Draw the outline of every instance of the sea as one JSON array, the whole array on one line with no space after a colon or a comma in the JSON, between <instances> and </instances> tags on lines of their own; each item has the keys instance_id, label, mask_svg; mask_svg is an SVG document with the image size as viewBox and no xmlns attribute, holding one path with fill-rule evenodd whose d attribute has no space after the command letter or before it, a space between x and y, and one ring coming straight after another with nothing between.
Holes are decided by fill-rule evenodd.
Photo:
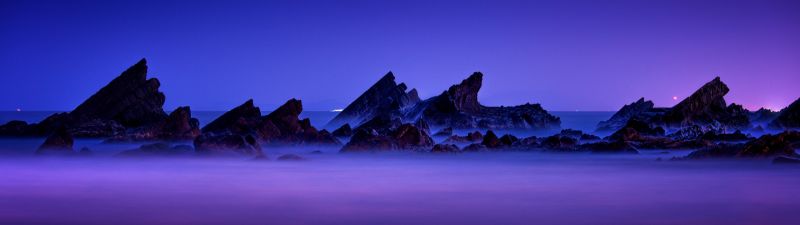
<instances>
[{"instance_id":1,"label":"sea","mask_svg":"<svg viewBox=\"0 0 800 225\"><path fill-rule=\"evenodd\" d=\"M330 147L264 147L270 161L238 158L121 158L114 155L121 151L135 148L142 143L104 144L98 139L76 139L76 148L87 147L95 153L92 157L34 157L33 152L43 138L0 138L0 224L438 224L723 224L798 224L795 214L800 206L800 166L774 165L767 160L726 160L682 161L670 159L687 155L692 150L641 150L639 155L564 154L533 152L469 153L459 154L389 153L343 154ZM608 119L614 112L551 112L562 119L562 127L592 132L599 121ZM38 121L55 112L0 112L0 124L11 120ZM303 112L315 126L323 126L336 112ZM224 112L193 112L203 124ZM275 157L289 153L301 155L305 161L276 161Z\"/></svg>"}]
</instances>

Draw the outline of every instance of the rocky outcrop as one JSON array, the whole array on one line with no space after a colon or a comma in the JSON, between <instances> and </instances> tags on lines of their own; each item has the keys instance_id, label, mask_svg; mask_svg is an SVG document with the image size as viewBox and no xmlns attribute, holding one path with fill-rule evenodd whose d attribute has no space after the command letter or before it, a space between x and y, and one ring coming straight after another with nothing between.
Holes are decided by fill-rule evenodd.
<instances>
[{"instance_id":1,"label":"rocky outcrop","mask_svg":"<svg viewBox=\"0 0 800 225\"><path fill-rule=\"evenodd\" d=\"M788 157L797 157L795 149L800 141L800 132L796 131L787 131L774 135L764 135L756 139L743 144L722 144L712 146L695 151L686 156L685 159L697 159L720 158L762 158L783 156Z\"/></svg>"},{"instance_id":2,"label":"rocky outcrop","mask_svg":"<svg viewBox=\"0 0 800 225\"><path fill-rule=\"evenodd\" d=\"M147 79L147 69L146 60L143 59L129 68L69 113L63 113L55 114L36 124L28 124L18 121L13 121L0 127L0 136L43 136L53 132L60 127L64 127L72 135L78 137L109 137L124 134L126 129L143 127L161 122L167 118L167 114L162 109L166 97L159 90L160 82L155 78Z\"/></svg>"},{"instance_id":3,"label":"rocky outcrop","mask_svg":"<svg viewBox=\"0 0 800 225\"><path fill-rule=\"evenodd\" d=\"M124 133L126 134L115 136L105 142L135 141L166 140L166 141L187 140L192 140L200 134L199 122L196 118L192 118L190 109L187 105L183 107L179 107L170 113L168 117L164 120L153 124L138 128L128 130Z\"/></svg>"},{"instance_id":4,"label":"rocky outcrop","mask_svg":"<svg viewBox=\"0 0 800 225\"><path fill-rule=\"evenodd\" d=\"M402 124L398 118L391 118L388 116L378 116L356 128L354 134L349 141L341 150L341 152L363 152L386 151L408 150L417 151L430 149L434 144L433 140L427 132L413 124L408 123Z\"/></svg>"},{"instance_id":5,"label":"rocky outcrop","mask_svg":"<svg viewBox=\"0 0 800 225\"><path fill-rule=\"evenodd\" d=\"M762 125L767 124L771 122L780 115L780 112L776 112L769 109L763 108L761 108L756 111L752 112L750 112L749 116L751 123L755 124Z\"/></svg>"},{"instance_id":6,"label":"rocky outcrop","mask_svg":"<svg viewBox=\"0 0 800 225\"><path fill-rule=\"evenodd\" d=\"M482 84L483 73L476 72L457 85L453 85L449 89L438 96L422 101L406 112L405 119L410 120L423 119L435 127L451 127L455 129L521 129L532 130L555 129L560 128L560 119L548 113L538 104L527 104L509 107L489 107L481 105L476 98Z\"/></svg>"},{"instance_id":7,"label":"rocky outcrop","mask_svg":"<svg viewBox=\"0 0 800 225\"><path fill-rule=\"evenodd\" d=\"M343 125L332 132L332 135L335 137L344 138L348 138L353 135L353 133L352 129L349 124L345 124Z\"/></svg>"},{"instance_id":8,"label":"rocky outcrop","mask_svg":"<svg viewBox=\"0 0 800 225\"><path fill-rule=\"evenodd\" d=\"M161 121L167 117L162 107L165 101L165 95L159 91L160 83L156 78L147 79L147 69L146 60L142 59L93 95L81 104L70 113L70 116L80 121L91 120L96 119L117 121L122 125L126 127L136 127Z\"/></svg>"},{"instance_id":9,"label":"rocky outcrop","mask_svg":"<svg viewBox=\"0 0 800 225\"><path fill-rule=\"evenodd\" d=\"M404 83L396 84L394 74L389 72L346 107L325 126L331 128L340 126L346 123L359 125L379 115L398 116L402 115L401 110L413 105L420 101L418 96L416 90L412 89L411 91L406 92L407 87Z\"/></svg>"},{"instance_id":10,"label":"rocky outcrop","mask_svg":"<svg viewBox=\"0 0 800 225\"><path fill-rule=\"evenodd\" d=\"M606 121L602 121L598 124L597 131L601 132L606 131L614 131L618 130L624 126L630 118L636 118L641 115L645 114L653 109L654 105L652 101L646 101L643 97L638 100L630 104L624 106L607 120Z\"/></svg>"},{"instance_id":11,"label":"rocky outcrop","mask_svg":"<svg viewBox=\"0 0 800 225\"><path fill-rule=\"evenodd\" d=\"M251 135L258 141L266 144L285 145L308 144L337 145L341 143L334 136L325 130L320 131L313 127L309 119L299 119L299 116L303 109L301 100L291 99L281 106L266 116L262 116L259 108L255 106L251 99L229 111L225 113L201 129L205 133L229 133L243 136L247 135Z\"/></svg>"},{"instance_id":12,"label":"rocky outcrop","mask_svg":"<svg viewBox=\"0 0 800 225\"><path fill-rule=\"evenodd\" d=\"M59 128L45 140L35 152L37 155L52 154L64 154L62 155L74 154L73 146L74 142L72 135L64 128Z\"/></svg>"},{"instance_id":13,"label":"rocky outcrop","mask_svg":"<svg viewBox=\"0 0 800 225\"><path fill-rule=\"evenodd\" d=\"M773 121L769 123L769 127L775 129L800 128L800 97L798 99L782 110L781 110L779 115Z\"/></svg>"},{"instance_id":14,"label":"rocky outcrop","mask_svg":"<svg viewBox=\"0 0 800 225\"><path fill-rule=\"evenodd\" d=\"M483 136L480 132L476 131L469 133L465 136L461 136L455 135L448 137L443 143L455 144L472 143L478 142L482 141L484 137Z\"/></svg>"},{"instance_id":15,"label":"rocky outcrop","mask_svg":"<svg viewBox=\"0 0 800 225\"><path fill-rule=\"evenodd\" d=\"M749 119L749 113L740 106L735 104L727 105L724 96L729 92L729 88L721 81L718 76L711 81L707 83L688 97L667 111L661 119L664 124L670 128L678 128L695 124L703 126L709 125L743 129L749 128L750 124Z\"/></svg>"}]
</instances>

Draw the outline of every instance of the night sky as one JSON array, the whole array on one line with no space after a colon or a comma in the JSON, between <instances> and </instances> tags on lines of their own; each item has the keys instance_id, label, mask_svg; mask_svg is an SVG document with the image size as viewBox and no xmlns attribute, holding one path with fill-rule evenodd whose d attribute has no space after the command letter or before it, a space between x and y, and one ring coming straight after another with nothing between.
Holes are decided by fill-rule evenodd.
<instances>
[{"instance_id":1,"label":"night sky","mask_svg":"<svg viewBox=\"0 0 800 225\"><path fill-rule=\"evenodd\" d=\"M306 1L238 2L234 1L17 1L1 0L0 5L0 64L2 80L0 110L70 110L143 56L149 60L150 76L159 78L167 98L166 109L189 104L195 110L226 110L252 97L264 110L270 110L291 98L302 99L307 110L327 110L344 107L388 71L393 71L398 80L418 89L422 98L434 96L478 70L485 74L480 99L484 105L515 105L527 102L540 103L548 110L612 111L641 97L654 100L657 106L671 106L703 84L718 75L732 88L726 99L752 109L763 107L781 109L800 95L800 1L641 1Z\"/></svg>"}]
</instances>

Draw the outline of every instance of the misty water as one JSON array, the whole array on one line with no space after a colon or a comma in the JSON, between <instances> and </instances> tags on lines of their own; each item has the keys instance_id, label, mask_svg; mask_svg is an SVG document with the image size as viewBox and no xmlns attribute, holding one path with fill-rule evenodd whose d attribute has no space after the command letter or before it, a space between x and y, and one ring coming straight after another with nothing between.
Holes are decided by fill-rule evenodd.
<instances>
[{"instance_id":1,"label":"misty water","mask_svg":"<svg viewBox=\"0 0 800 225\"><path fill-rule=\"evenodd\" d=\"M405 153L339 154L338 149L321 147L265 147L264 152L274 160L261 161L239 158L127 158L113 157L118 152L136 147L142 143L116 144L100 144L102 140L76 139L75 148L88 147L94 152L94 156L65 158L33 157L32 153L43 139L0 139L0 224L378 224L797 224L794 214L800 206L800 167L771 165L769 161L670 161L671 157L687 155L690 151L642 150L640 155L561 154L528 152L442 154ZM562 118L562 127L591 131L599 120L607 119L613 112L553 112ZM50 113L0 113L0 120L20 119L36 122ZM327 112L310 112L303 115L311 118L315 126L321 126L336 114ZM275 161L275 157L286 153L298 154L309 160L296 162ZM205 123L222 112L198 112L194 115Z\"/></svg>"}]
</instances>

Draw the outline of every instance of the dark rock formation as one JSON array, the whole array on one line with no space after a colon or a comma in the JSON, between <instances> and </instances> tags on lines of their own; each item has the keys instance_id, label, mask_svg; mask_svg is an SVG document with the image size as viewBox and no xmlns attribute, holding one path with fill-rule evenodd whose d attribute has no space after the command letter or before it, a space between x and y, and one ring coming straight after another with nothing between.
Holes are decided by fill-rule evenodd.
<instances>
[{"instance_id":1,"label":"dark rock formation","mask_svg":"<svg viewBox=\"0 0 800 225\"><path fill-rule=\"evenodd\" d=\"M330 121L326 127L337 127L346 123L355 124L359 125L379 115L394 116L400 116L403 109L413 105L420 101L415 89L406 93L407 86L403 83L397 84L393 74L389 72L366 91L352 102L346 108Z\"/></svg>"},{"instance_id":2,"label":"dark rock formation","mask_svg":"<svg viewBox=\"0 0 800 225\"><path fill-rule=\"evenodd\" d=\"M453 135L453 131L452 127L448 127L439 131L432 136L437 137L448 137Z\"/></svg>"},{"instance_id":3,"label":"dark rock formation","mask_svg":"<svg viewBox=\"0 0 800 225\"><path fill-rule=\"evenodd\" d=\"M761 108L754 112L750 112L749 115L750 120L754 125L759 124L756 126L767 124L771 122L780 115L780 112L776 112L769 109L763 108Z\"/></svg>"},{"instance_id":4,"label":"dark rock formation","mask_svg":"<svg viewBox=\"0 0 800 225\"><path fill-rule=\"evenodd\" d=\"M70 113L70 116L80 121L96 119L107 120L113 120L118 122L125 127L136 127L160 121L167 117L162 107L165 101L165 95L158 90L160 83L156 78L147 79L147 69L146 60L142 59L93 95Z\"/></svg>"},{"instance_id":5,"label":"dark rock formation","mask_svg":"<svg viewBox=\"0 0 800 225\"><path fill-rule=\"evenodd\" d=\"M659 127L653 127L646 122L634 118L629 120L626 125L621 128L610 136L610 140L633 141L639 141L644 140L648 137L659 137L664 136L665 132L663 128Z\"/></svg>"},{"instance_id":6,"label":"dark rock formation","mask_svg":"<svg viewBox=\"0 0 800 225\"><path fill-rule=\"evenodd\" d=\"M455 145L451 144L450 144L435 144L431 150L432 153L457 153L462 151Z\"/></svg>"},{"instance_id":7,"label":"dark rock formation","mask_svg":"<svg viewBox=\"0 0 800 225\"><path fill-rule=\"evenodd\" d=\"M461 136L455 135L449 137L443 142L445 143L456 144L469 143L473 143L477 142L482 141L484 137L483 136L480 132L476 131L470 133L465 136Z\"/></svg>"},{"instance_id":8,"label":"dark rock formation","mask_svg":"<svg viewBox=\"0 0 800 225\"><path fill-rule=\"evenodd\" d=\"M755 140L750 141L744 144L722 144L712 146L695 151L689 154L685 159L725 158L760 158L781 156L792 157L796 157L797 155L794 149L800 140L800 132L794 131L786 131L776 135L764 135Z\"/></svg>"},{"instance_id":9,"label":"dark rock formation","mask_svg":"<svg viewBox=\"0 0 800 225\"><path fill-rule=\"evenodd\" d=\"M420 102L406 112L405 119L410 120L421 118L436 127L451 127L455 129L472 129L476 128L491 129L552 129L560 127L560 119L549 114L539 104L530 104L508 107L489 107L480 105L477 99L478 92L482 84L482 73L476 72L459 84L451 87L440 95Z\"/></svg>"},{"instance_id":10,"label":"dark rock formation","mask_svg":"<svg viewBox=\"0 0 800 225\"><path fill-rule=\"evenodd\" d=\"M149 125L163 121L167 116L162 107L166 97L158 90L161 83L155 78L147 79L147 62L143 59L129 68L77 107L72 112L55 114L36 124L25 124L18 121L13 121L0 127L0 136L42 136L51 133L60 127L65 127L70 134L77 137L109 137L123 134L127 128L135 128Z\"/></svg>"},{"instance_id":11,"label":"dark rock formation","mask_svg":"<svg viewBox=\"0 0 800 225\"><path fill-rule=\"evenodd\" d=\"M666 112L662 119L665 125L672 128L678 128L695 124L702 125L716 125L717 123L722 126L739 129L749 128L750 124L749 119L749 113L740 106L735 104L727 105L724 97L730 89L717 77L704 85L699 89Z\"/></svg>"},{"instance_id":12,"label":"dark rock formation","mask_svg":"<svg viewBox=\"0 0 800 225\"><path fill-rule=\"evenodd\" d=\"M70 133L64 128L58 129L46 139L42 145L37 149L36 153L37 155L48 154L62 154L66 155L75 153L73 149L74 140Z\"/></svg>"},{"instance_id":13,"label":"dark rock formation","mask_svg":"<svg viewBox=\"0 0 800 225\"><path fill-rule=\"evenodd\" d=\"M417 127L413 124L402 124L398 118L390 118L387 116L378 116L356 128L354 134L346 145L342 148L342 152L384 151L399 150L426 150L433 146L433 140L424 130Z\"/></svg>"},{"instance_id":14,"label":"dark rock formation","mask_svg":"<svg viewBox=\"0 0 800 225\"><path fill-rule=\"evenodd\" d=\"M200 135L199 122L196 118L191 118L191 109L187 106L179 107L169 114L169 115L165 120L149 125L138 128L130 129L123 134L111 138L106 142L131 141L162 140L174 141L175 140L191 140Z\"/></svg>"},{"instance_id":15,"label":"dark rock formation","mask_svg":"<svg viewBox=\"0 0 800 225\"><path fill-rule=\"evenodd\" d=\"M575 150L578 145L579 141L576 139L568 136L558 135L554 135L546 138L541 142L541 146L546 149L551 150L565 151L566 150Z\"/></svg>"},{"instance_id":16,"label":"dark rock formation","mask_svg":"<svg viewBox=\"0 0 800 225\"><path fill-rule=\"evenodd\" d=\"M332 132L332 135L336 137L345 138L349 137L353 135L353 133L352 129L349 124L345 124L343 125Z\"/></svg>"},{"instance_id":17,"label":"dark rock formation","mask_svg":"<svg viewBox=\"0 0 800 225\"><path fill-rule=\"evenodd\" d=\"M285 154L280 156L276 159L279 161L303 161L307 160L307 159L301 156L294 154Z\"/></svg>"},{"instance_id":18,"label":"dark rock formation","mask_svg":"<svg viewBox=\"0 0 800 225\"><path fill-rule=\"evenodd\" d=\"M124 151L117 154L117 156L124 157L152 157L159 156L164 157L187 156L194 155L194 150L191 146L185 145L178 145L172 146L171 144L164 142L157 142L159 143L147 144L143 145L136 149Z\"/></svg>"},{"instance_id":19,"label":"dark rock formation","mask_svg":"<svg viewBox=\"0 0 800 225\"><path fill-rule=\"evenodd\" d=\"M260 157L264 156L264 154L259 143L254 135L244 135L227 132L221 133L203 133L194 140L195 151L199 154L204 155L239 155Z\"/></svg>"},{"instance_id":20,"label":"dark rock formation","mask_svg":"<svg viewBox=\"0 0 800 225\"><path fill-rule=\"evenodd\" d=\"M302 111L302 104L300 100L294 99L290 99L286 103L267 115L262 117L259 108L254 106L252 99L239 106L227 112L207 125L202 129L203 133L222 133L227 132L240 135L248 135L252 134L259 142L271 144L284 145L307 144L337 145L341 143L331 134L325 130L319 131L311 125L310 119L299 119L299 116Z\"/></svg>"},{"instance_id":21,"label":"dark rock formation","mask_svg":"<svg viewBox=\"0 0 800 225\"><path fill-rule=\"evenodd\" d=\"M776 118L769 124L769 128L776 129L796 128L800 128L800 98L799 98L782 110L780 111L780 115Z\"/></svg>"},{"instance_id":22,"label":"dark rock formation","mask_svg":"<svg viewBox=\"0 0 800 225\"><path fill-rule=\"evenodd\" d=\"M226 112L222 115L202 128L202 132L215 132L228 131L236 133L251 132L256 131L253 129L257 128L260 121L261 113L260 109L254 106L253 100L249 99L244 103Z\"/></svg>"},{"instance_id":23,"label":"dark rock formation","mask_svg":"<svg viewBox=\"0 0 800 225\"><path fill-rule=\"evenodd\" d=\"M605 121L600 122L598 125L597 131L614 131L618 130L624 126L630 118L635 118L646 113L650 111L655 107L652 101L647 101L643 98L641 98L635 102L624 106L618 111L609 119Z\"/></svg>"},{"instance_id":24,"label":"dark rock formation","mask_svg":"<svg viewBox=\"0 0 800 225\"><path fill-rule=\"evenodd\" d=\"M488 130L484 136L482 141L481 143L482 145L487 147L488 148L497 148L501 146L502 146L502 144L500 140L492 130Z\"/></svg>"}]
</instances>

